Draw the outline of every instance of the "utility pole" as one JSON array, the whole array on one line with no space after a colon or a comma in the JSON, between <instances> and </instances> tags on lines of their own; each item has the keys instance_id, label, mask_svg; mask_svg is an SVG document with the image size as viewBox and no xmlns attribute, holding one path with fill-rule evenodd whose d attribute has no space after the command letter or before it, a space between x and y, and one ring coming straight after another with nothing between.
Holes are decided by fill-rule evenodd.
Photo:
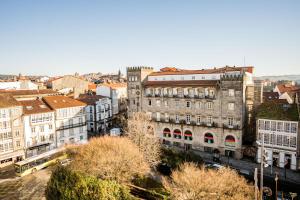
<instances>
[{"instance_id":1,"label":"utility pole","mask_svg":"<svg viewBox=\"0 0 300 200\"><path fill-rule=\"evenodd\" d=\"M263 175L264 161L263 156L264 158L264 135L265 134L261 133L261 166L260 181L260 200L263 200Z\"/></svg>"},{"instance_id":2,"label":"utility pole","mask_svg":"<svg viewBox=\"0 0 300 200\"><path fill-rule=\"evenodd\" d=\"M275 176L275 185L276 183L275 190L275 196L276 194L275 199L277 199L278 193L277 195L278 188L278 184L277 186L278 182L278 174L276 171Z\"/></svg>"},{"instance_id":3,"label":"utility pole","mask_svg":"<svg viewBox=\"0 0 300 200\"><path fill-rule=\"evenodd\" d=\"M258 194L257 188L258 190L257 184L258 180L257 175L257 168L255 168L254 174L255 188L255 200L257 200Z\"/></svg>"}]
</instances>

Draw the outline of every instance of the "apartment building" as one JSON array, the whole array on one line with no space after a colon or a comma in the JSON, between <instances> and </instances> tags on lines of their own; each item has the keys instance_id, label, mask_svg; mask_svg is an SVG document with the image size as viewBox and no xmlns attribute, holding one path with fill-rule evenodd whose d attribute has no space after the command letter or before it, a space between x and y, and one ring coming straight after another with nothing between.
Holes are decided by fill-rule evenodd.
<instances>
[{"instance_id":1,"label":"apartment building","mask_svg":"<svg viewBox=\"0 0 300 200\"><path fill-rule=\"evenodd\" d=\"M55 122L57 141L57 148L65 144L76 143L78 144L87 142L87 127L85 109L86 104L80 101L64 96L49 96L43 98L44 102L53 110L55 111Z\"/></svg>"},{"instance_id":2,"label":"apartment building","mask_svg":"<svg viewBox=\"0 0 300 200\"><path fill-rule=\"evenodd\" d=\"M280 101L274 100L276 101L269 101L264 103L259 107L257 117L257 141L258 145L257 154L257 162L260 163L261 161L261 144L263 138L264 144L264 151L266 155L268 164L273 166L295 170L299 169L300 164L300 160L299 156L300 151L299 128L299 115L296 104L283 103Z\"/></svg>"},{"instance_id":3,"label":"apartment building","mask_svg":"<svg viewBox=\"0 0 300 200\"><path fill-rule=\"evenodd\" d=\"M14 162L24 159L24 153L23 149L24 145L23 130L22 122L21 118L22 114L22 107L19 102L18 102L9 94L0 94L0 168L13 163Z\"/></svg>"},{"instance_id":4,"label":"apartment building","mask_svg":"<svg viewBox=\"0 0 300 200\"><path fill-rule=\"evenodd\" d=\"M85 110L87 118L87 130L91 132L95 132L99 133L103 132L106 133L111 126L112 124L112 105L111 100L110 98L99 95L91 94L83 94L79 96L78 100L79 100L87 104L85 108Z\"/></svg>"},{"instance_id":5,"label":"apartment building","mask_svg":"<svg viewBox=\"0 0 300 200\"><path fill-rule=\"evenodd\" d=\"M247 97L247 87L254 87L253 77L253 67L227 67L195 70L185 70L173 68L164 68L159 71L154 72L152 68L146 67L131 67L127 68L128 90L128 116L137 111L147 112L155 123L155 134L161 139L162 143L175 146L209 152L217 152L223 155L227 155L238 159L242 157L242 144L245 124L247 123L247 104L253 104L253 102L246 102L246 99L255 99Z\"/></svg>"},{"instance_id":6,"label":"apartment building","mask_svg":"<svg viewBox=\"0 0 300 200\"><path fill-rule=\"evenodd\" d=\"M105 83L98 86L97 85L96 93L97 95L101 95L110 98L112 102L112 111L113 115L116 115L120 113L126 112L127 106L127 87L126 83Z\"/></svg>"},{"instance_id":7,"label":"apartment building","mask_svg":"<svg viewBox=\"0 0 300 200\"><path fill-rule=\"evenodd\" d=\"M24 129L25 153L26 158L36 155L40 154L53 149L57 147L56 141L55 126L55 114L54 110L50 109L40 98L35 100L19 101L23 107L23 125Z\"/></svg>"}]
</instances>

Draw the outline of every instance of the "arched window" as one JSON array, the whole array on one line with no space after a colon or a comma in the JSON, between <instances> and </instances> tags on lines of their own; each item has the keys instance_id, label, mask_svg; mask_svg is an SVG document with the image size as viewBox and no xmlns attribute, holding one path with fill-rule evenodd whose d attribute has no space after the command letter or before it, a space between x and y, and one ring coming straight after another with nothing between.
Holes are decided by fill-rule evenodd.
<instances>
[{"instance_id":1,"label":"arched window","mask_svg":"<svg viewBox=\"0 0 300 200\"><path fill-rule=\"evenodd\" d=\"M213 134L209 133L206 133L204 136L204 142L209 144L213 144L214 142Z\"/></svg>"},{"instance_id":2,"label":"arched window","mask_svg":"<svg viewBox=\"0 0 300 200\"><path fill-rule=\"evenodd\" d=\"M181 139L181 131L179 129L175 129L173 132L173 137L177 139Z\"/></svg>"},{"instance_id":3,"label":"arched window","mask_svg":"<svg viewBox=\"0 0 300 200\"><path fill-rule=\"evenodd\" d=\"M234 147L235 145L235 138L231 135L227 135L225 139L225 146L229 146Z\"/></svg>"},{"instance_id":4,"label":"arched window","mask_svg":"<svg viewBox=\"0 0 300 200\"><path fill-rule=\"evenodd\" d=\"M165 128L163 131L163 136L166 137L171 137L171 132L169 128Z\"/></svg>"},{"instance_id":5,"label":"arched window","mask_svg":"<svg viewBox=\"0 0 300 200\"><path fill-rule=\"evenodd\" d=\"M192 140L193 139L192 136L192 132L188 130L187 129L184 133L184 139L187 140Z\"/></svg>"}]
</instances>

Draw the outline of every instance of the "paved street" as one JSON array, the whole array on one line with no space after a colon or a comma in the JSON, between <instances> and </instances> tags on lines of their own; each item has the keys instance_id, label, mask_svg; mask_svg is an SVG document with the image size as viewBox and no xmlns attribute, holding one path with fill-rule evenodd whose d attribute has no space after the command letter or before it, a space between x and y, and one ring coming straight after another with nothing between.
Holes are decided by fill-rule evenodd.
<instances>
[{"instance_id":1,"label":"paved street","mask_svg":"<svg viewBox=\"0 0 300 200\"><path fill-rule=\"evenodd\" d=\"M41 170L36 172L36 173L25 176L21 178L17 177L13 177L9 179L3 179L3 177L1 177L0 182L0 199L3 200L14 200L18 199L23 200L40 200L45 199L44 194L45 188L49 179L51 172L51 168L46 168L48 169Z\"/></svg>"}]
</instances>

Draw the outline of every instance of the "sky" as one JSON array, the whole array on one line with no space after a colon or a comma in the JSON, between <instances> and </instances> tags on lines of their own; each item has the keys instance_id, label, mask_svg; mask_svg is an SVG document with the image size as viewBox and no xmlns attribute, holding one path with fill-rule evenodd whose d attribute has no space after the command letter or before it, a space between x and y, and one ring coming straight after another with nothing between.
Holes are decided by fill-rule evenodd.
<instances>
[{"instance_id":1,"label":"sky","mask_svg":"<svg viewBox=\"0 0 300 200\"><path fill-rule=\"evenodd\" d=\"M0 74L47 75L56 75L97 72L108 73L115 73L120 69L124 74L127 66L151 66L158 70L163 67L170 66L187 69L199 69L229 65L241 66L248 65L255 67L255 75L273 75L300 74L300 1L283 0L225 0L98 0L0 0Z\"/></svg>"}]
</instances>

